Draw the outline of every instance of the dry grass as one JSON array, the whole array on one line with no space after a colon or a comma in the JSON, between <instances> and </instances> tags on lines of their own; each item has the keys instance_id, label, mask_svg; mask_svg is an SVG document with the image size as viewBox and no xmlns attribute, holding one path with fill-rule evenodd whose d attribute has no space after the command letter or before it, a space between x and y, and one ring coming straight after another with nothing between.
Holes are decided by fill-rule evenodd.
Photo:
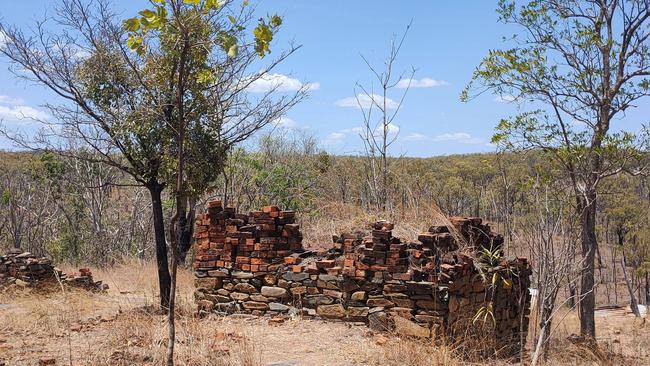
<instances>
[{"instance_id":1,"label":"dry grass","mask_svg":"<svg viewBox=\"0 0 650 366\"><path fill-rule=\"evenodd\" d=\"M155 265L151 263L132 261L110 270L92 269L96 278L104 280L111 288L107 294L94 294L81 291L56 292L48 295L26 294L19 296L0 295L0 360L10 365L34 365L40 357L50 356L57 359L57 364L90 365L158 365L163 363L167 331L164 317L151 311L156 303ZM179 273L179 302L177 330L176 364L181 365L231 365L246 366L274 364L299 365L386 365L390 366L459 365L469 361L460 359L454 347L438 346L430 342L406 339L391 335L377 335L364 327L341 323L302 320L288 321L280 325L271 325L264 319L211 318L198 320L192 316L194 308L192 301L192 272L182 269ZM650 327L626 316L597 317L601 353L596 354L566 340L567 336L576 331L575 314L570 314L558 329L547 364L617 364L636 365L648 364L650 345ZM486 360L481 364L494 364L496 360Z\"/></svg>"},{"instance_id":2,"label":"dry grass","mask_svg":"<svg viewBox=\"0 0 650 366\"><path fill-rule=\"evenodd\" d=\"M389 214L385 214L378 211L372 212L355 205L338 202L325 202L317 206L319 210L300 217L301 230L303 233L305 246L312 250L326 249L330 248L332 243L332 235L344 232L355 232L360 231L369 235L371 224L379 220L385 219L396 223L393 235L401 238L405 241L416 241L418 234L426 231L432 225L450 225L448 218L433 204L425 206L426 208L406 212L396 211Z\"/></svg>"}]
</instances>

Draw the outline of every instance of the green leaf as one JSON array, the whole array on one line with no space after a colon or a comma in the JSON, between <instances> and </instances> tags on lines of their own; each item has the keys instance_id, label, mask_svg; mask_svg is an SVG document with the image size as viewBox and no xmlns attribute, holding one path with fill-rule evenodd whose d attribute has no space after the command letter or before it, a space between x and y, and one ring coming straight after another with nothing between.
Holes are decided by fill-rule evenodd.
<instances>
[{"instance_id":1,"label":"green leaf","mask_svg":"<svg viewBox=\"0 0 650 366\"><path fill-rule=\"evenodd\" d=\"M156 17L156 13L154 11L147 9L146 9L139 12L140 15L150 21L155 17Z\"/></svg>"},{"instance_id":2,"label":"green leaf","mask_svg":"<svg viewBox=\"0 0 650 366\"><path fill-rule=\"evenodd\" d=\"M221 0L206 0L205 3L205 8L209 10L214 9L216 10L217 9L221 8L223 5L223 1Z\"/></svg>"},{"instance_id":3,"label":"green leaf","mask_svg":"<svg viewBox=\"0 0 650 366\"><path fill-rule=\"evenodd\" d=\"M277 15L273 15L270 20L270 25L275 28L279 27L282 23L282 19L281 17Z\"/></svg>"},{"instance_id":4,"label":"green leaf","mask_svg":"<svg viewBox=\"0 0 650 366\"><path fill-rule=\"evenodd\" d=\"M255 43L255 50L259 57L264 57L268 53L270 53L270 43L273 39L273 33L270 27L261 19L260 22L254 30Z\"/></svg>"},{"instance_id":5,"label":"green leaf","mask_svg":"<svg viewBox=\"0 0 650 366\"><path fill-rule=\"evenodd\" d=\"M208 69L201 69L197 74L197 81L201 84L205 84L210 82L214 80L214 76L212 70Z\"/></svg>"},{"instance_id":6,"label":"green leaf","mask_svg":"<svg viewBox=\"0 0 650 366\"><path fill-rule=\"evenodd\" d=\"M132 32L138 31L140 28L140 20L137 18L131 18L124 21L123 25L126 30Z\"/></svg>"},{"instance_id":7,"label":"green leaf","mask_svg":"<svg viewBox=\"0 0 650 366\"><path fill-rule=\"evenodd\" d=\"M201 0L183 0L183 1L185 4L196 5L200 4Z\"/></svg>"},{"instance_id":8,"label":"green leaf","mask_svg":"<svg viewBox=\"0 0 650 366\"><path fill-rule=\"evenodd\" d=\"M231 15L228 15L228 18L233 25L237 23L237 21L235 17Z\"/></svg>"},{"instance_id":9,"label":"green leaf","mask_svg":"<svg viewBox=\"0 0 650 366\"><path fill-rule=\"evenodd\" d=\"M143 45L143 41L142 37L134 35L131 35L127 40L127 45L131 50L135 51L139 54L142 54L144 51Z\"/></svg>"},{"instance_id":10,"label":"green leaf","mask_svg":"<svg viewBox=\"0 0 650 366\"><path fill-rule=\"evenodd\" d=\"M164 5L166 4L166 0L151 0L155 3L159 4Z\"/></svg>"},{"instance_id":11,"label":"green leaf","mask_svg":"<svg viewBox=\"0 0 650 366\"><path fill-rule=\"evenodd\" d=\"M228 56L232 58L237 56L238 52L238 46L237 44L233 44L228 50Z\"/></svg>"}]
</instances>

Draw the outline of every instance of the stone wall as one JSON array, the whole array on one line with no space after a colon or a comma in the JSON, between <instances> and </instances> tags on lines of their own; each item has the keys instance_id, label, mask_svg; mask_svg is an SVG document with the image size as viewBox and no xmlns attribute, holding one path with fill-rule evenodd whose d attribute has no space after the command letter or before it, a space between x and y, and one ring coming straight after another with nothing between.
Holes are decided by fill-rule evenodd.
<instances>
[{"instance_id":1,"label":"stone wall","mask_svg":"<svg viewBox=\"0 0 650 366\"><path fill-rule=\"evenodd\" d=\"M28 252L23 252L18 249L12 249L6 254L0 256L0 291L9 291L13 289L59 289L61 285L86 289L92 291L103 291L109 287L100 281L94 281L91 272L88 268L81 268L77 274L67 274L53 266L52 262L49 258L39 257Z\"/></svg>"},{"instance_id":2,"label":"stone wall","mask_svg":"<svg viewBox=\"0 0 650 366\"><path fill-rule=\"evenodd\" d=\"M369 236L345 233L333 237L333 245L327 252L315 253L302 248L302 236L293 211L283 211L272 205L245 215L237 214L232 208L223 208L218 200L208 204L208 212L199 216L196 229L195 259L196 289L195 296L200 314L227 314L240 313L272 317L301 316L364 323L374 329L398 332L404 335L461 341L481 337L492 341L481 343L486 353L511 356L518 352L527 332L530 297L528 293L530 270L525 258L501 258L499 249L504 240L478 218L450 218L450 226L434 226L418 237L418 242L406 242L392 235L393 224L385 221L374 222Z\"/></svg>"}]
</instances>

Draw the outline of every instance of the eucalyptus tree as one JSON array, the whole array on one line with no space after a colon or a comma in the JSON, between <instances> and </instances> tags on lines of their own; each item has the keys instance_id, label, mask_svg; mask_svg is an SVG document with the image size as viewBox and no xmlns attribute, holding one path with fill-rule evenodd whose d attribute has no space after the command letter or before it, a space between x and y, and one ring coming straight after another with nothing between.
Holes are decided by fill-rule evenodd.
<instances>
[{"instance_id":1,"label":"eucalyptus tree","mask_svg":"<svg viewBox=\"0 0 650 366\"><path fill-rule=\"evenodd\" d=\"M594 338L596 333L594 316L595 300L594 267L598 243L596 233L596 218L599 183L606 177L626 171L638 172L638 168L633 168L641 154L644 133L634 133L629 127L626 131L613 124L624 117L626 111L650 94L650 2L646 0L550 0L520 1L500 0L498 6L500 21L518 27L519 32L511 39L514 45L511 49L491 50L475 71L473 81L460 97L465 100L487 91L512 99L521 106L519 114L498 124L493 141L504 148L513 150L540 149L561 166L573 191L576 217L581 225L581 261L579 309L582 336Z\"/></svg>"},{"instance_id":2,"label":"eucalyptus tree","mask_svg":"<svg viewBox=\"0 0 650 366\"><path fill-rule=\"evenodd\" d=\"M226 151L280 116L305 96L306 86L292 93L277 94L278 85L254 96L247 91L252 84L261 79L299 48L292 45L267 62L258 62L259 58L268 54L273 37L282 21L276 16L258 20L251 38L248 34L256 12L246 1L238 5L234 1L196 0L151 0L149 9L142 10L137 17L124 20L113 11L106 0L60 0L54 14L46 21L40 21L28 32L1 22L0 31L4 33L6 41L0 52L12 62L16 76L45 87L59 97L57 102L46 105L52 117L41 121L42 129L34 135L4 130L4 134L23 148L52 150L62 155L80 158L75 152L65 148L68 140L92 150L94 154L85 154L84 159L109 165L127 173L135 184L146 188L151 194L161 306L168 309L171 282L168 260L165 220L162 202L164 188L172 186L176 209L174 235L178 234L179 252L186 251L190 242L194 201L221 171Z\"/></svg>"}]
</instances>

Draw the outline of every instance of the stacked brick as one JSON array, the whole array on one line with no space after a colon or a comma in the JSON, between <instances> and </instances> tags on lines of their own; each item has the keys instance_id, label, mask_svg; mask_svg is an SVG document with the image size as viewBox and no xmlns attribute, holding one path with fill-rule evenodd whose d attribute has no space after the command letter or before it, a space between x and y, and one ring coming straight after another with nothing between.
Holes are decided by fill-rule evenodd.
<instances>
[{"instance_id":1,"label":"stacked brick","mask_svg":"<svg viewBox=\"0 0 650 366\"><path fill-rule=\"evenodd\" d=\"M207 270L213 268L223 268L246 271L255 273L272 271L277 269L277 265L283 262L285 257L298 250L302 250L302 237L299 230L299 225L295 224L295 213L291 211L282 211L276 206L266 206L258 211L253 211L246 215L237 214L233 208L228 207L224 208L220 201L210 201L208 205L208 212L199 216L196 221L195 239L196 253L194 264L196 270Z\"/></svg>"},{"instance_id":2,"label":"stacked brick","mask_svg":"<svg viewBox=\"0 0 650 366\"><path fill-rule=\"evenodd\" d=\"M67 274L52 265L51 259L36 256L28 252L23 252L18 249L11 249L6 255L0 256L0 290L6 291L11 289L24 288L46 289L56 285L57 289L60 281L62 285L85 289L91 291L103 291L109 287L100 281L94 281L90 270L86 268L80 269L78 274Z\"/></svg>"},{"instance_id":3,"label":"stacked brick","mask_svg":"<svg viewBox=\"0 0 650 366\"><path fill-rule=\"evenodd\" d=\"M500 241L479 219L452 218L453 228L436 226L419 236L419 243L405 243L392 235L393 224L384 220L372 224L370 236L348 233L333 237L335 243L329 251L317 254L304 251L299 243L302 236L297 225L293 226L294 214L270 206L243 217L235 217L235 211L215 210L220 204L211 203L207 216L202 216L197 224L196 289L195 296L200 314L214 313L225 314L239 313L273 317L284 316L309 316L342 321L361 322L379 330L395 330L402 334L419 337L442 336L456 338L465 336L481 309L489 309L494 318L493 327L489 332L489 337L500 340L489 346L492 352L498 349L518 352L522 333L524 341L530 303L527 287L530 270L526 261L521 259L507 260L503 258L496 264L485 265L455 251L462 240L477 248ZM495 275L502 280L494 285L482 278ZM252 261L256 258L264 258L264 262ZM487 268L483 274L478 268Z\"/></svg>"},{"instance_id":4,"label":"stacked brick","mask_svg":"<svg viewBox=\"0 0 650 366\"><path fill-rule=\"evenodd\" d=\"M372 225L372 235L364 240L349 234L344 234L339 237L335 237L335 247L342 247L345 258L342 273L356 279L366 279L370 277L380 279L410 280L411 276L409 272L409 261L407 249L407 244L401 242L399 238L392 236L393 223L385 221L379 221Z\"/></svg>"}]
</instances>

